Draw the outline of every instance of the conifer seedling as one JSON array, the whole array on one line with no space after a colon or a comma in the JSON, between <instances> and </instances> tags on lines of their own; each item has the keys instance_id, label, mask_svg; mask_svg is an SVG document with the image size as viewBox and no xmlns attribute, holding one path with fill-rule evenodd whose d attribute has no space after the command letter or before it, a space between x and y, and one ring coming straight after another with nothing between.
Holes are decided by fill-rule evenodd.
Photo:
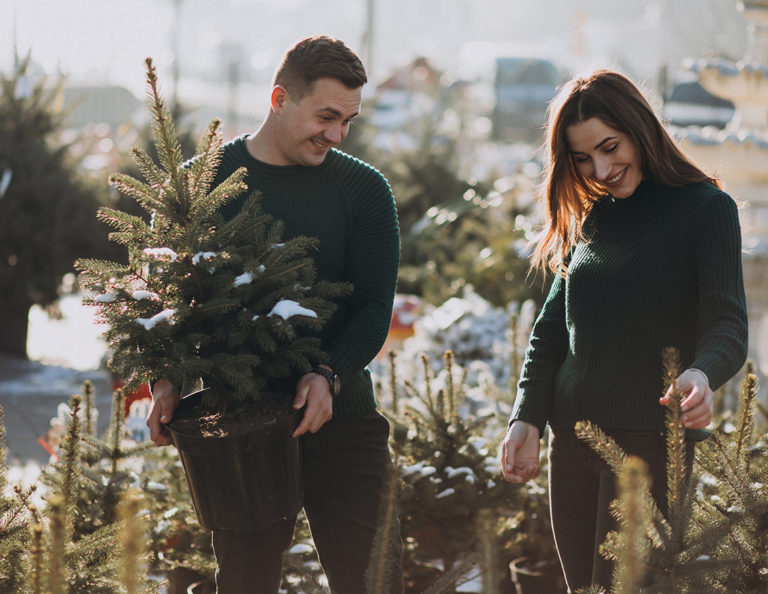
<instances>
[{"instance_id":1,"label":"conifer seedling","mask_svg":"<svg viewBox=\"0 0 768 594\"><path fill-rule=\"evenodd\" d=\"M156 70L150 57L146 62L149 103L154 122L153 135L159 163L154 163L145 151L135 147L131 154L143 173L144 181L122 174L111 175L110 185L135 199L151 218L151 222L112 208L101 208L97 216L115 229L109 239L127 247L128 264L86 258L76 262L84 288L91 292L84 302L96 306L100 321L108 326L105 335L112 355L108 365L125 379L127 392L162 376L183 388L201 383L208 389L205 403L223 410L233 404L258 401L271 379L307 372L324 359L318 339L310 334L321 327L335 309L332 299L350 292L348 284L315 282L311 252L318 247L316 239L305 237L282 240L282 224L260 210L258 192L248 193L238 214L227 220L222 214L222 207L246 192L244 167L213 188L221 148L220 121L214 120L196 148L197 156L184 162L172 119L159 90Z\"/></svg>"}]
</instances>

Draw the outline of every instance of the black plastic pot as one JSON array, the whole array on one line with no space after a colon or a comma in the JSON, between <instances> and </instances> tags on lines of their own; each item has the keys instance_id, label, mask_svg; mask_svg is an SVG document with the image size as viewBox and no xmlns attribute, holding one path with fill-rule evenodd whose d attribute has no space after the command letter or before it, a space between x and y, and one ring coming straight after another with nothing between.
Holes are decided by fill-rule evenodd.
<instances>
[{"instance_id":1,"label":"black plastic pot","mask_svg":"<svg viewBox=\"0 0 768 594\"><path fill-rule=\"evenodd\" d=\"M165 576L168 581L167 590L167 594L188 594L188 590L190 586L201 581L203 577L200 573L190 568L179 566L165 572Z\"/></svg>"},{"instance_id":2,"label":"black plastic pot","mask_svg":"<svg viewBox=\"0 0 768 594\"><path fill-rule=\"evenodd\" d=\"M179 418L204 415L207 411L201 403L201 392L197 392L183 398L174 413L174 417L168 425L174 445L178 449L199 523L206 529L226 529L241 533L264 530L276 521L296 514L304 503L299 440L291 436L303 415L303 411L293 411L244 435L217 437L183 434L173 425Z\"/></svg>"},{"instance_id":3,"label":"black plastic pot","mask_svg":"<svg viewBox=\"0 0 768 594\"><path fill-rule=\"evenodd\" d=\"M514 560L509 564L512 581L515 587L516 594L560 594L566 592L566 583L558 565L554 567L550 566L543 567L534 565L528 557L523 557Z\"/></svg>"}]
</instances>

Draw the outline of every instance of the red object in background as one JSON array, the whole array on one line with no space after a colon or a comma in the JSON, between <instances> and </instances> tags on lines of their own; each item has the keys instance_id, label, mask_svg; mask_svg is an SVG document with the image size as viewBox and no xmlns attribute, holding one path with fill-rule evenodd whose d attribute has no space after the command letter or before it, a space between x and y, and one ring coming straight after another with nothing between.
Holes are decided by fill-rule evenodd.
<instances>
[{"instance_id":1,"label":"red object in background","mask_svg":"<svg viewBox=\"0 0 768 594\"><path fill-rule=\"evenodd\" d=\"M127 417L130 412L131 404L137 400L143 399L147 399L151 401L152 397L149 389L149 385L143 382L138 389L130 394L125 395L124 402L124 416ZM113 391L121 388L124 386L124 382L117 376L112 376L111 383Z\"/></svg>"},{"instance_id":2,"label":"red object in background","mask_svg":"<svg viewBox=\"0 0 768 594\"><path fill-rule=\"evenodd\" d=\"M389 332L390 336L403 338L413 335L414 331L413 325L418 316L418 312L420 307L420 300L417 296L410 295L397 294L394 299L392 319Z\"/></svg>"},{"instance_id":3,"label":"red object in background","mask_svg":"<svg viewBox=\"0 0 768 594\"><path fill-rule=\"evenodd\" d=\"M37 440L40 445L53 457L57 460L61 459L58 454L49 443L46 439L47 435L43 435L45 436L38 437Z\"/></svg>"},{"instance_id":4,"label":"red object in background","mask_svg":"<svg viewBox=\"0 0 768 594\"><path fill-rule=\"evenodd\" d=\"M396 350L400 348L404 340L414 334L414 323L418 317L420 312L421 301L419 297L413 295L397 294L394 299L392 317L389 332L385 343L378 355L377 358L385 356L389 350Z\"/></svg>"}]
</instances>

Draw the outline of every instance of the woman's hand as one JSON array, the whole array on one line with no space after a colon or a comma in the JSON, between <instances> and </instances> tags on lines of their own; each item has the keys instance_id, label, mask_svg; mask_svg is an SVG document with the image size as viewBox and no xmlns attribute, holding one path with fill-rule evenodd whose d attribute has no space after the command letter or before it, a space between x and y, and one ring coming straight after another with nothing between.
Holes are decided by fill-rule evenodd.
<instances>
[{"instance_id":1,"label":"woman's hand","mask_svg":"<svg viewBox=\"0 0 768 594\"><path fill-rule=\"evenodd\" d=\"M538 476L540 471L539 460L540 438L538 428L531 424L520 420L515 420L509 427L502 443L500 453L500 461L504 479L510 482L526 482Z\"/></svg>"},{"instance_id":2,"label":"woman's hand","mask_svg":"<svg viewBox=\"0 0 768 594\"><path fill-rule=\"evenodd\" d=\"M689 429L703 429L712 421L714 396L705 373L697 369L687 369L676 380L677 388L684 397L681 402L682 420L683 426ZM667 406L671 400L672 386L660 400L660 404Z\"/></svg>"}]
</instances>

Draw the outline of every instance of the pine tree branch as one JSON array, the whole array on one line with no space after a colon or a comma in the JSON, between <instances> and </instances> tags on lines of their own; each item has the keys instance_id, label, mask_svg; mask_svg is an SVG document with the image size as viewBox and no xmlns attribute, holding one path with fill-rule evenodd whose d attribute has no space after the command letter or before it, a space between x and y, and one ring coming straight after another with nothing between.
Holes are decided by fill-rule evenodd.
<instances>
[{"instance_id":1,"label":"pine tree branch","mask_svg":"<svg viewBox=\"0 0 768 594\"><path fill-rule=\"evenodd\" d=\"M157 211L167 216L171 214L168 208L167 203L164 199L164 193L163 186L151 186L125 174L115 173L109 177L109 184L125 195L132 198L146 211L150 214ZM113 212L120 212L104 207L99 210L110 210ZM135 155L141 154L137 148ZM111 224L110 220L107 219L104 221Z\"/></svg>"},{"instance_id":2,"label":"pine tree branch","mask_svg":"<svg viewBox=\"0 0 768 594\"><path fill-rule=\"evenodd\" d=\"M742 459L747 471L749 468L749 459L748 444L751 442L754 429L753 406L757 390L757 377L752 371L752 365L748 362L746 375L742 385L738 426L736 444L736 459Z\"/></svg>"},{"instance_id":3,"label":"pine tree branch","mask_svg":"<svg viewBox=\"0 0 768 594\"><path fill-rule=\"evenodd\" d=\"M185 191L181 169L182 161L180 146L171 119L170 113L166 107L159 89L156 69L150 57L145 60L147 79L149 88L148 94L155 120L153 130L158 150L158 156L163 169L169 174L171 187L175 190L176 202L181 208L181 214L185 213L188 205L183 203Z\"/></svg>"}]
</instances>

